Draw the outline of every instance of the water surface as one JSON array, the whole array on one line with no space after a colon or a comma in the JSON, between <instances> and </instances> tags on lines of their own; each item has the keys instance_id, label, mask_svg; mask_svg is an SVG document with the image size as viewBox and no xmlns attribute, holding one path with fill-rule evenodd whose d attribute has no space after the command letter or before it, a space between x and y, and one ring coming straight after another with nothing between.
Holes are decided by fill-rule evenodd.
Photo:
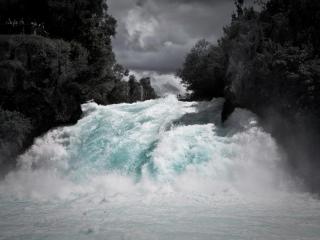
<instances>
[{"instance_id":1,"label":"water surface","mask_svg":"<svg viewBox=\"0 0 320 240\"><path fill-rule=\"evenodd\" d=\"M224 125L220 125L220 116L223 100L218 99L211 102L193 103L179 102L175 97L171 97L139 103L102 106L93 103L83 104L84 116L75 126L56 129L38 139L29 151L19 158L17 171L9 173L0 184L0 239L147 239L267 239L320 239L320 202L308 194L297 189L294 182L285 172L283 165L284 157L273 138L260 127L257 118L250 112L238 109Z\"/></svg>"}]
</instances>

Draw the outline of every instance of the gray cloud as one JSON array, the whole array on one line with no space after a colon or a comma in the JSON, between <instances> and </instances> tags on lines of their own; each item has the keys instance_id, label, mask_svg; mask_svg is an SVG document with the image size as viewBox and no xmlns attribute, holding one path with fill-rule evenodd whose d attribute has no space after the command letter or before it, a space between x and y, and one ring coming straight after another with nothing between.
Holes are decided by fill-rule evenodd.
<instances>
[{"instance_id":1,"label":"gray cloud","mask_svg":"<svg viewBox=\"0 0 320 240\"><path fill-rule=\"evenodd\" d=\"M196 41L202 38L206 38L215 41L222 33L222 27L228 23L230 19L230 15L233 10L233 1L215 0L217 1L203 0L198 1L192 0L138 0L134 1L124 0L108 0L109 11L118 21L117 35L113 42L114 48L118 62L133 70L146 70L162 72L174 72L181 65L186 54Z\"/></svg>"},{"instance_id":2,"label":"gray cloud","mask_svg":"<svg viewBox=\"0 0 320 240\"><path fill-rule=\"evenodd\" d=\"M205 38L212 41L216 41L222 34L222 28L231 21L231 13L234 11L233 0L129 0L108 0L109 11L118 21L117 35L113 42L114 48L118 62L132 70L149 71L153 71L163 73L171 73L176 71L181 65L185 56L192 46L200 39Z\"/></svg>"}]
</instances>

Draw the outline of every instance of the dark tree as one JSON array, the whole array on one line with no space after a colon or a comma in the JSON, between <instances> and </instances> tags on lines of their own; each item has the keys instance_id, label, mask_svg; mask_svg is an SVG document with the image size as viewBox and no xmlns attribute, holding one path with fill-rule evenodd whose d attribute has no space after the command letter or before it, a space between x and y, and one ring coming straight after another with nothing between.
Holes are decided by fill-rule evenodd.
<instances>
[{"instance_id":1,"label":"dark tree","mask_svg":"<svg viewBox=\"0 0 320 240\"><path fill-rule=\"evenodd\" d=\"M108 7L105 0L2 0L0 3L0 14L2 23L9 19L14 20L19 20L23 18L26 23L36 22L44 25L45 30L51 38L60 38L69 41L76 41L86 48L89 52L89 61L91 78L101 79L112 77L112 68L115 63L115 58L112 50L111 41L111 37L115 35L116 20L107 13Z\"/></svg>"},{"instance_id":2,"label":"dark tree","mask_svg":"<svg viewBox=\"0 0 320 240\"><path fill-rule=\"evenodd\" d=\"M179 70L177 75L182 79L182 83L186 85L187 89L192 92L193 98L198 99L210 99L214 97L218 97L223 96L224 81L223 80L225 70L224 59L223 53L221 48L211 45L208 41L204 40L200 40L193 48L186 58L181 70Z\"/></svg>"},{"instance_id":3,"label":"dark tree","mask_svg":"<svg viewBox=\"0 0 320 240\"><path fill-rule=\"evenodd\" d=\"M224 35L219 41L219 47L212 47L210 43L202 41L195 46L188 55L182 69L179 74L182 80L198 99L216 96L217 87L212 84L224 82L224 96L227 100L222 115L222 120L226 120L235 107L244 107L258 114L271 132L288 154L289 164L293 169L307 184L314 191L320 192L320 180L318 173L320 169L320 160L314 157L320 155L319 145L320 133L320 13L320 0L278 0L260 1L261 11L257 11L252 7L245 7L242 0L235 1L236 13L233 14L231 23L224 28ZM208 66L215 66L223 71L212 71L213 68Z\"/></svg>"}]
</instances>

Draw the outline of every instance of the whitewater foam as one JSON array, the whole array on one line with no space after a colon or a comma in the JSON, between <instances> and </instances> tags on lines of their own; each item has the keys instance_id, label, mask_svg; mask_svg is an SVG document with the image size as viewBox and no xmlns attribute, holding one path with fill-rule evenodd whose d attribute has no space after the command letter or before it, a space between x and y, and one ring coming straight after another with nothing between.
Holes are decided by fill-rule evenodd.
<instances>
[{"instance_id":1,"label":"whitewater foam","mask_svg":"<svg viewBox=\"0 0 320 240\"><path fill-rule=\"evenodd\" d=\"M175 97L171 96L167 98L132 104L124 104L105 106L89 103L83 105L84 115L75 126L58 128L37 139L32 147L19 158L17 171L10 172L0 184L0 239L47 239L51 240L94 239L140 239L180 239L225 239L229 240L262 239L268 240L279 239L299 239L318 240L320 235L320 202L309 195L292 191L289 180L282 168L283 157L272 137L260 128L256 117L248 111L237 109L225 125L220 124L220 116L223 100L217 99L210 102L179 102Z\"/></svg>"},{"instance_id":2,"label":"whitewater foam","mask_svg":"<svg viewBox=\"0 0 320 240\"><path fill-rule=\"evenodd\" d=\"M94 103L83 104L84 117L74 126L59 128L52 131L37 140L28 152L20 157L18 163L18 170L9 174L0 186L7 189L1 192L13 193L19 196L25 196L41 198L63 197L86 192L99 192L103 189L114 193L116 188L121 192L134 192L138 188L145 192L153 188L155 192L165 187L171 191L191 191L216 193L218 191L254 191L279 188L279 183L284 180L280 167L281 156L273 139L258 126L256 116L244 110L237 110L224 127L220 126L219 117L214 120L198 117L216 111L215 116L221 109L223 101L219 99L209 103L179 102L175 97L171 96L164 99L154 100L141 103L100 106ZM188 115L190 120L185 121Z\"/></svg>"}]
</instances>

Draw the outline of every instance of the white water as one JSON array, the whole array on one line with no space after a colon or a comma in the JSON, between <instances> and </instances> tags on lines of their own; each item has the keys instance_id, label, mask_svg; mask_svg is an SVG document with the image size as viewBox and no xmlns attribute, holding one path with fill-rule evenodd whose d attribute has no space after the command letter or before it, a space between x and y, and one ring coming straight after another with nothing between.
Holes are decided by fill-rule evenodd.
<instances>
[{"instance_id":1,"label":"white water","mask_svg":"<svg viewBox=\"0 0 320 240\"><path fill-rule=\"evenodd\" d=\"M185 239L320 239L320 202L307 194L300 193L282 169L283 156L271 136L261 129L254 114L238 109L224 126L220 125L220 114L223 100L215 100L209 103L191 103L179 102L173 96L162 99L132 104L124 104L108 106L99 106L93 103L83 104L84 116L75 126L56 129L36 141L33 147L19 159L19 169L9 174L0 184L0 239Z\"/></svg>"}]
</instances>

